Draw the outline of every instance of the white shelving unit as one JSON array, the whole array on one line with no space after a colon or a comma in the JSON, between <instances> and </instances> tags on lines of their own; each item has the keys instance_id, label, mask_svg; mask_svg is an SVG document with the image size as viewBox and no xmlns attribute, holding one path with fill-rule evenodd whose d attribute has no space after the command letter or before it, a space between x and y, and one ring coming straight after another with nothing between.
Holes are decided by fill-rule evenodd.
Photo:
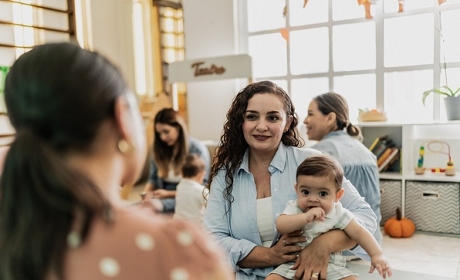
<instances>
[{"instance_id":1,"label":"white shelving unit","mask_svg":"<svg viewBox=\"0 0 460 280\"><path fill-rule=\"evenodd\" d=\"M430 207L437 208L438 204L442 208L440 204L453 204L448 209L454 209L453 215L455 231L450 233L460 234L460 128L460 120L440 123L414 123L408 124L380 122L365 122L357 124L361 129L364 137L363 144L369 147L376 138L385 135L392 139L400 150L400 159L391 166L391 171L380 174L381 182L396 182L398 187L400 183L400 190L393 185L391 191L396 199L400 203L403 216L407 214L417 216L413 208L406 208L408 198L411 205L426 204L427 210L434 210L429 213L434 213L435 209L427 209ZM450 153L457 173L453 176L447 176L443 173L432 173L431 168L445 168L448 158L447 154L434 153L427 149L427 143L433 140L446 141L450 147ZM419 149L421 145L425 145L424 165L427 169L423 175L418 175L414 172L419 156ZM382 194L382 209L386 205ZM414 200L420 199L420 203L413 204ZM424 220L421 224L425 225L428 221ZM406 189L409 182L410 190ZM425 211L423 208L416 211ZM441 148L438 144L435 148ZM441 228L438 232L443 232Z\"/></svg>"}]
</instances>

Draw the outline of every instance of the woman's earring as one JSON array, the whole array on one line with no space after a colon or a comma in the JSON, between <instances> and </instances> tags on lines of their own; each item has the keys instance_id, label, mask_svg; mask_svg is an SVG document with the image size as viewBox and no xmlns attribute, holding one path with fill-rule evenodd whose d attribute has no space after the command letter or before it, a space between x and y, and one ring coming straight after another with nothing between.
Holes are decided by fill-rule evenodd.
<instances>
[{"instance_id":1,"label":"woman's earring","mask_svg":"<svg viewBox=\"0 0 460 280\"><path fill-rule=\"evenodd\" d=\"M126 140L125 139L121 139L118 143L118 150L122 153L126 155L132 153L134 150L134 146Z\"/></svg>"},{"instance_id":2,"label":"woman's earring","mask_svg":"<svg viewBox=\"0 0 460 280\"><path fill-rule=\"evenodd\" d=\"M81 236L79 232L77 231L71 231L67 236L67 244L70 248L74 249L78 248L81 244Z\"/></svg>"}]
</instances>

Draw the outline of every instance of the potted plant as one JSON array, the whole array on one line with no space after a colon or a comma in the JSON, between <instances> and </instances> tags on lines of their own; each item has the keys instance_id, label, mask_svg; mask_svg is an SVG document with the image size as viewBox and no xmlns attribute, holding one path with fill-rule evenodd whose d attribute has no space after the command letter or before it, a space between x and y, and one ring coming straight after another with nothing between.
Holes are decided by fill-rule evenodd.
<instances>
[{"instance_id":1,"label":"potted plant","mask_svg":"<svg viewBox=\"0 0 460 280\"><path fill-rule=\"evenodd\" d=\"M424 105L425 105L425 101L428 96L432 93L435 93L446 96L447 97L456 97L460 96L460 86L457 90L453 91L454 90L447 86L443 86L439 88L435 88L425 91L423 94L423 98L422 100Z\"/></svg>"},{"instance_id":2,"label":"potted plant","mask_svg":"<svg viewBox=\"0 0 460 280\"><path fill-rule=\"evenodd\" d=\"M449 87L448 84L447 74L448 72L446 60L446 55L447 54L443 53L443 63L445 82L444 86L431 89L424 92L422 100L423 105L425 105L425 101L428 96L432 93L442 95L440 96L445 96L444 101L446 111L447 119L450 120L460 120L460 87L454 91L454 88ZM440 28L436 30L439 32L442 45L445 44L444 35L442 29L442 19L440 21ZM440 1L439 3L440 5L446 1ZM439 15L440 19L441 19L441 12Z\"/></svg>"},{"instance_id":3,"label":"potted plant","mask_svg":"<svg viewBox=\"0 0 460 280\"><path fill-rule=\"evenodd\" d=\"M441 87L428 90L423 93L422 101L425 106L425 101L428 96L432 93L441 95L445 96L444 100L446 111L448 121L449 120L460 120L460 87L454 91L455 90L446 85Z\"/></svg>"}]
</instances>

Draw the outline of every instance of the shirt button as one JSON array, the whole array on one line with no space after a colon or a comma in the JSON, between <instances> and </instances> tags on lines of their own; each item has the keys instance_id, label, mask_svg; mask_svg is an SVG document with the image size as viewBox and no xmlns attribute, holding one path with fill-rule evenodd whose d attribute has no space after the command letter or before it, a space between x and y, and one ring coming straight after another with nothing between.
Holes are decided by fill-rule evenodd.
<instances>
[{"instance_id":1,"label":"shirt button","mask_svg":"<svg viewBox=\"0 0 460 280\"><path fill-rule=\"evenodd\" d=\"M279 189L275 188L274 191L277 192L278 190Z\"/></svg>"}]
</instances>

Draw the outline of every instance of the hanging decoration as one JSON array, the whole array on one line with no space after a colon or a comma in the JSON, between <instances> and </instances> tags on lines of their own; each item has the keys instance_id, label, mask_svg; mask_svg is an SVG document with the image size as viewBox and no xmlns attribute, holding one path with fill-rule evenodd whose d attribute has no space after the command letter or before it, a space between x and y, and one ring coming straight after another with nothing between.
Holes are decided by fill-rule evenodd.
<instances>
[{"instance_id":1,"label":"hanging decoration","mask_svg":"<svg viewBox=\"0 0 460 280\"><path fill-rule=\"evenodd\" d=\"M377 0L357 0L358 4L358 5L362 5L364 6L365 14L365 18L368 19L372 19L372 16L370 10L371 5L375 4L375 1Z\"/></svg>"},{"instance_id":2,"label":"hanging decoration","mask_svg":"<svg viewBox=\"0 0 460 280\"><path fill-rule=\"evenodd\" d=\"M370 7L375 4L377 0L357 0L358 4L359 5L363 5L365 10L365 17L369 19L372 19L372 16L370 12ZM398 11L399 13L404 12L404 5L405 0L397 0L398 4ZM438 0L438 5L440 5L448 1L446 0ZM304 0L303 7L304 9L310 0ZM286 6L285 9L283 13L284 17L286 14Z\"/></svg>"},{"instance_id":3,"label":"hanging decoration","mask_svg":"<svg viewBox=\"0 0 460 280\"><path fill-rule=\"evenodd\" d=\"M285 28L281 28L283 29L280 29L280 33L283 39L284 38L288 44L289 42L289 30ZM286 17L288 10L287 6L285 6L283 10L283 17Z\"/></svg>"},{"instance_id":4,"label":"hanging decoration","mask_svg":"<svg viewBox=\"0 0 460 280\"><path fill-rule=\"evenodd\" d=\"M280 29L280 33L282 37L287 41L285 42L289 42L289 30L285 28L281 28L283 29Z\"/></svg>"},{"instance_id":5,"label":"hanging decoration","mask_svg":"<svg viewBox=\"0 0 460 280\"><path fill-rule=\"evenodd\" d=\"M406 0L398 0L398 13L400 13L404 12L404 1Z\"/></svg>"},{"instance_id":6,"label":"hanging decoration","mask_svg":"<svg viewBox=\"0 0 460 280\"><path fill-rule=\"evenodd\" d=\"M398 6L399 4L398 13L400 13L404 12L404 4L405 0L398 0ZM438 0L438 5L440 5L446 2L448 0Z\"/></svg>"},{"instance_id":7,"label":"hanging decoration","mask_svg":"<svg viewBox=\"0 0 460 280\"><path fill-rule=\"evenodd\" d=\"M308 0L304 0L303 8L305 8L308 2ZM441 1L442 0L440 0L440 1Z\"/></svg>"},{"instance_id":8,"label":"hanging decoration","mask_svg":"<svg viewBox=\"0 0 460 280\"><path fill-rule=\"evenodd\" d=\"M373 18L371 12L371 5L375 5L375 3L379 0L357 0L358 5L362 5L364 8L365 14L365 18L367 19L371 19ZM405 0L394 0L398 2L398 13L400 13L404 12L405 6ZM283 38L287 41L288 41L288 32L282 29L280 32ZM283 10L283 16L286 17L288 11L286 5ZM438 0L438 5L440 5L448 1L446 0ZM304 0L303 6L302 8L306 7L309 1L310 0Z\"/></svg>"}]
</instances>

